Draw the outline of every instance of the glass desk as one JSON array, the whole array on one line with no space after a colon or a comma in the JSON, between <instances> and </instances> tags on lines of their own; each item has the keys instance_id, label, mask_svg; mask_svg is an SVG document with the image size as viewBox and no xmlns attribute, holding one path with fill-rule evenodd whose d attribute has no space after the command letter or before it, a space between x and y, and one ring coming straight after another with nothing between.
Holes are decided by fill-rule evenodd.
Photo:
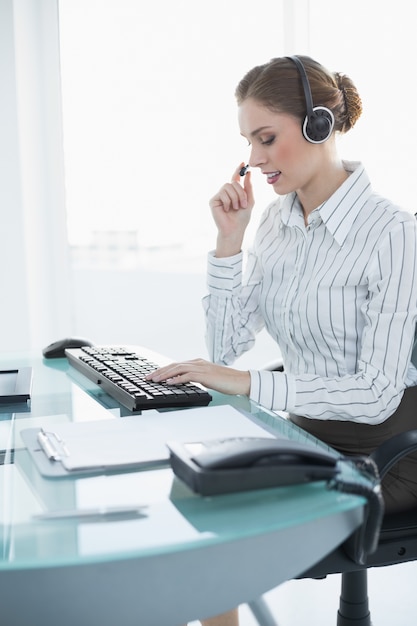
<instances>
[{"instance_id":1,"label":"glass desk","mask_svg":"<svg viewBox=\"0 0 417 626\"><path fill-rule=\"evenodd\" d=\"M221 612L255 598L284 581L297 576L342 542L362 521L364 499L328 490L323 482L203 498L193 494L173 474L169 466L158 469L79 478L46 479L36 470L20 437L21 429L42 425L47 428L65 420L119 419L123 410L96 386L72 370L65 359L48 360L16 354L2 356L2 367L33 366L32 401L28 404L0 406L0 622L9 626L26 626L31 623L46 625L78 626L173 626ZM268 426L293 438L317 441L284 419L240 397L233 397L213 393L213 404L230 404L249 412ZM116 520L109 518L38 520L36 515L45 511L143 505L143 515Z\"/></svg>"}]
</instances>

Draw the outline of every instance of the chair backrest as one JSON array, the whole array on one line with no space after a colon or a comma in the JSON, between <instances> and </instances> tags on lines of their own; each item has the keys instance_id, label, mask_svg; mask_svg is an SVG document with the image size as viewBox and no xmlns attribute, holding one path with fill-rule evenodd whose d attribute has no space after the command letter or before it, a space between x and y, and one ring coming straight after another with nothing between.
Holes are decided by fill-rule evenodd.
<instances>
[{"instance_id":1,"label":"chair backrest","mask_svg":"<svg viewBox=\"0 0 417 626\"><path fill-rule=\"evenodd\" d=\"M417 368L417 326L416 329L413 347L412 351L411 360L412 364Z\"/></svg>"}]
</instances>

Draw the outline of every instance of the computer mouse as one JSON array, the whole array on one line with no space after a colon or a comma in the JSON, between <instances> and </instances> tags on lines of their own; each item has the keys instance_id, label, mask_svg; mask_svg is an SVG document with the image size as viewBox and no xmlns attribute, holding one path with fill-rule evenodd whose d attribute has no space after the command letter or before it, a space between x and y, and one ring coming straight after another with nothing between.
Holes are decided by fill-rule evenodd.
<instances>
[{"instance_id":1,"label":"computer mouse","mask_svg":"<svg viewBox=\"0 0 417 626\"><path fill-rule=\"evenodd\" d=\"M65 358L65 349L70 348L80 348L84 346L91 346L94 344L87 339L81 338L72 337L68 337L56 341L50 344L43 349L42 353L45 358Z\"/></svg>"}]
</instances>

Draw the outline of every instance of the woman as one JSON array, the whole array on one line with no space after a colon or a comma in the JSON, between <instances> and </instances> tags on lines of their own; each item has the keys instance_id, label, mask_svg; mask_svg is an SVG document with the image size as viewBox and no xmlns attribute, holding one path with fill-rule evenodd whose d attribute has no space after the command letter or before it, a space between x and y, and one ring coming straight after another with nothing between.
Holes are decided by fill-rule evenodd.
<instances>
[{"instance_id":1,"label":"woman","mask_svg":"<svg viewBox=\"0 0 417 626\"><path fill-rule=\"evenodd\" d=\"M414 427L405 401L400 405L405 389L417 385L417 369L410 363L417 313L417 241L415 217L373 192L363 165L344 161L338 155L335 135L349 131L363 112L357 89L347 76L330 72L309 57L280 57L249 71L236 89L240 130L251 146L249 166L259 168L278 196L263 214L242 282L242 243L254 203L250 171L242 178L241 165L209 202L218 231L216 249L208 256L208 296L203 300L207 319L207 343L212 363L201 359L168 365L151 374L152 379L171 383L193 381L227 394L244 394L267 408L286 411L294 422L346 454L368 454L385 439L398 432ZM277 342L283 358L284 372L242 371L228 367L239 355L252 347L256 335L264 326ZM417 505L417 460L411 458L399 463L383 482L386 510L398 510ZM205 624L238 624L237 611L212 619ZM312 112L309 89L313 104L320 108Z\"/></svg>"}]
</instances>

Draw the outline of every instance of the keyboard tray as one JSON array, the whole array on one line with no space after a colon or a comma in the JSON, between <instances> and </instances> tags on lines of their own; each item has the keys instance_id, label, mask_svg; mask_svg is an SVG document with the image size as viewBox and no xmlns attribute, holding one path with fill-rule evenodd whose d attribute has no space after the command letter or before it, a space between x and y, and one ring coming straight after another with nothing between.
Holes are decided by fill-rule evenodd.
<instances>
[{"instance_id":1,"label":"keyboard tray","mask_svg":"<svg viewBox=\"0 0 417 626\"><path fill-rule=\"evenodd\" d=\"M158 365L147 358L122 346L87 346L77 349L67 349L65 353L70 365L98 385L112 397L132 412L148 409L188 407L193 406L205 406L211 401L212 397L203 387L195 383L189 383L177 385L169 385L165 383L156 383L145 380L145 375L157 369Z\"/></svg>"}]
</instances>

